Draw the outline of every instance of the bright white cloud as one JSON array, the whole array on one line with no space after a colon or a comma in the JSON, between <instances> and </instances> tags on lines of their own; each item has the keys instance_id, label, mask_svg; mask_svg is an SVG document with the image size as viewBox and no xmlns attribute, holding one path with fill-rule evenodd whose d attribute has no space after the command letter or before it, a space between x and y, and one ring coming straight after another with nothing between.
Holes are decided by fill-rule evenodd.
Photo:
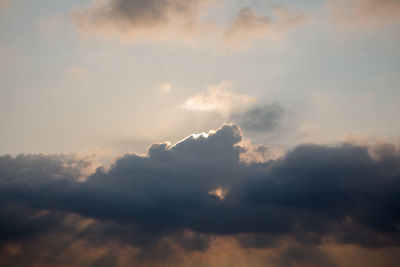
<instances>
[{"instance_id":1,"label":"bright white cloud","mask_svg":"<svg viewBox=\"0 0 400 267\"><path fill-rule=\"evenodd\" d=\"M234 110L240 110L245 109L253 104L257 101L256 98L247 95L241 94L236 94L231 91L231 83L224 81L219 84L220 85L211 86L204 92L194 95L187 99L181 107L182 108L191 111L208 112L213 111L221 113L222 115L226 115L230 114Z\"/></svg>"}]
</instances>

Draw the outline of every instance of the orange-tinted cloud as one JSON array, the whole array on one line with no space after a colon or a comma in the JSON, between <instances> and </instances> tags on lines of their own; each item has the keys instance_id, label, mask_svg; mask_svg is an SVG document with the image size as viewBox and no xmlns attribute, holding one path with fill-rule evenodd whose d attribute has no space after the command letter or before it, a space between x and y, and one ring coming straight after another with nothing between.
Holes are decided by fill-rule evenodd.
<instances>
[{"instance_id":1,"label":"orange-tinted cloud","mask_svg":"<svg viewBox=\"0 0 400 267\"><path fill-rule=\"evenodd\" d=\"M181 41L190 42L207 46L211 45L215 48L225 50L227 45L230 48L239 49L249 47L255 40L262 39L266 37L274 39L279 38L296 25L303 21L305 17L303 13L277 6L269 6L273 13L272 17L262 14L248 7L241 8L234 16L231 22L223 21L218 23L205 18L211 10L215 11L217 6L210 0L175 0L171 1L165 0L156 0L146 1L136 0L132 1L124 0L112 0L105 2L94 3L90 8L75 10L72 14L72 19L83 34L108 37L113 36L128 42L133 42L142 40L149 41Z\"/></svg>"},{"instance_id":2,"label":"orange-tinted cloud","mask_svg":"<svg viewBox=\"0 0 400 267\"><path fill-rule=\"evenodd\" d=\"M190 35L197 31L199 26L198 21L201 9L210 0L171 0L151 0L147 1L137 0L112 0L105 2L93 3L90 8L76 10L72 14L72 18L83 31L93 34L102 35L115 35L126 40L152 40L169 39L181 36Z\"/></svg>"},{"instance_id":3,"label":"orange-tinted cloud","mask_svg":"<svg viewBox=\"0 0 400 267\"><path fill-rule=\"evenodd\" d=\"M378 25L383 25L389 22L394 21L400 21L400 1L396 0L352 0L340 1L328 0L328 5L334 17L339 21L347 23L355 23L358 25L365 25L370 27Z\"/></svg>"}]
</instances>

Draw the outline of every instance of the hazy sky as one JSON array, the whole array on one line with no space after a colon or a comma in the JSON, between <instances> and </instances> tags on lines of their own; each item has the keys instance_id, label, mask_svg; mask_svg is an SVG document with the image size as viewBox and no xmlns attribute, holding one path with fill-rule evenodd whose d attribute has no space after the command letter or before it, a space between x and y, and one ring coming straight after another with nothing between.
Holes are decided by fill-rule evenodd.
<instances>
[{"instance_id":1,"label":"hazy sky","mask_svg":"<svg viewBox=\"0 0 400 267\"><path fill-rule=\"evenodd\" d=\"M207 94L208 88L226 83L226 94L246 96L255 100L252 106L279 105L284 112L275 130L251 132L244 130L247 137L285 147L307 141L332 142L348 137L397 139L400 128L397 116L400 112L399 67L399 1L388 1L380 7L379 1L366 1L365 5L339 1L194 1L183 11L170 10L154 0L159 7L153 10L144 5L142 11L117 10L119 6L95 1L44 1L15 0L2 2L0 14L1 39L0 48L0 97L1 153L74 152L95 147L122 152L143 151L152 141L176 141L189 134L216 128L223 122L233 121L229 113L242 112L234 102L223 114L218 110L189 110L182 107L186 100L197 94ZM220 94L215 101L231 101Z\"/></svg>"},{"instance_id":2,"label":"hazy sky","mask_svg":"<svg viewBox=\"0 0 400 267\"><path fill-rule=\"evenodd\" d=\"M363 267L400 266L400 0L173 0L0 0L0 266L180 266Z\"/></svg>"}]
</instances>

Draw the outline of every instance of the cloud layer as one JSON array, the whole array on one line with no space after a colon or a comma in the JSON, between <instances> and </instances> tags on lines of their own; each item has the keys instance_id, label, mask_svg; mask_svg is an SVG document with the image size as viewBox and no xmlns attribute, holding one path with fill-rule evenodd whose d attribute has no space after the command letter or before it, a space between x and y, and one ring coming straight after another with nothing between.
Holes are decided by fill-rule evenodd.
<instances>
[{"instance_id":1,"label":"cloud layer","mask_svg":"<svg viewBox=\"0 0 400 267\"><path fill-rule=\"evenodd\" d=\"M30 256L20 246L43 240L42 249L57 236L62 240L82 240L91 247L114 244L120 248L126 246L135 250L136 259L148 259L150 253L154 257L168 257L173 249L178 247L184 250L206 252L213 237L232 236L243 248L278 248L283 240L302 246L301 253L310 252L304 246L320 246L328 244L351 245L381 249L400 245L400 152L392 145L368 147L349 144L333 147L314 145L300 145L280 158L262 163L245 163L240 161L240 155L246 152L246 147L237 145L243 140L240 129L234 124L226 124L215 131L189 136L176 144L158 143L151 145L146 156L133 154L122 156L107 170L102 167L83 181L77 179L89 163L84 160L74 160L61 155L21 155L16 157L4 156L0 157L0 224L2 228L0 244L7 253L10 265L17 254L20 260ZM218 190L225 193L223 198L214 193Z\"/></svg>"},{"instance_id":2,"label":"cloud layer","mask_svg":"<svg viewBox=\"0 0 400 267\"><path fill-rule=\"evenodd\" d=\"M275 16L270 16L263 14L261 14L249 7L244 7L237 12L232 21L225 31L224 36L225 42L229 44L234 45L239 48L249 46L255 40L266 38L275 39L279 38L289 29L299 24L305 20L306 16L302 13L293 11L289 9L276 6L269 6Z\"/></svg>"},{"instance_id":3,"label":"cloud layer","mask_svg":"<svg viewBox=\"0 0 400 267\"><path fill-rule=\"evenodd\" d=\"M400 1L396 0L362 0L340 1L333 1L329 0L328 5L332 13L337 21L348 24L351 23L355 23L358 25L362 25L367 26L367 28L386 25L391 22L398 22L400 18Z\"/></svg>"},{"instance_id":4,"label":"cloud layer","mask_svg":"<svg viewBox=\"0 0 400 267\"><path fill-rule=\"evenodd\" d=\"M138 0L111 0L104 3L94 3L92 7L88 9L81 9L74 12L73 17L80 27L88 31L94 31L98 33L118 33L134 39L139 38L154 39L158 39L157 35L163 35L166 30L177 31L183 33L189 33L196 29L197 25L197 17L201 7L205 3L209 0L191 0L187 1L181 0L152 0L148 1Z\"/></svg>"},{"instance_id":5,"label":"cloud layer","mask_svg":"<svg viewBox=\"0 0 400 267\"><path fill-rule=\"evenodd\" d=\"M236 49L250 46L256 40L266 38L276 38L281 36L289 29L303 21L305 17L302 13L278 6L270 6L273 16L261 14L249 7L242 7L231 18L226 18L222 21L214 21L206 17L213 12L218 12L220 1L204 0L153 0L149 1L137 0L110 0L103 2L94 2L91 7L78 9L72 12L72 19L83 33L91 35L110 36L116 36L126 41L148 40L153 41L167 40L171 41L196 39L196 43L206 43L210 42L214 45L220 42L219 46L228 46Z\"/></svg>"}]
</instances>

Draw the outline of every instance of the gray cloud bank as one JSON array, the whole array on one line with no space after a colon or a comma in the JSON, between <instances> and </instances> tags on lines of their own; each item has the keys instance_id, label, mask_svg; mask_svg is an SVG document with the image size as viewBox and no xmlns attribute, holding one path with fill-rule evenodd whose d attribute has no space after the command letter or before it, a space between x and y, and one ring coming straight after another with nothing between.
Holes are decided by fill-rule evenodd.
<instances>
[{"instance_id":1,"label":"gray cloud bank","mask_svg":"<svg viewBox=\"0 0 400 267\"><path fill-rule=\"evenodd\" d=\"M279 128L281 121L285 115L286 111L281 105L277 104L267 104L269 105L257 106L251 107L251 108L242 112L234 112L231 116L231 120L238 124L242 129L254 132L260 132L265 133L273 131Z\"/></svg>"},{"instance_id":2,"label":"gray cloud bank","mask_svg":"<svg viewBox=\"0 0 400 267\"><path fill-rule=\"evenodd\" d=\"M351 245L379 249L400 246L400 154L398 149L388 144L371 147L349 144L333 147L317 145L301 145L288 152L281 158L263 163L245 164L240 161L240 154L245 152L247 148L238 145L243 138L237 125L230 124L206 135L193 135L174 145L160 143L151 145L146 156L131 154L122 156L108 169L101 167L84 181L77 180L88 163L83 160L75 161L62 155L25 155L0 157L0 245L2 249L0 266L19 266L42 259L40 264L52 262L56 266L56 260L42 255L67 255L65 251L75 240L83 240L93 247L109 244L116 246L129 246L137 249L136 260L160 260L170 257L174 248L179 247L185 251L207 252L213 236L232 236L244 248L276 248L283 239L300 245L299 249L294 248L287 250L281 255L282 259L276 266L296 266L289 264L298 253L317 254L321 261L330 262L312 248L325 244ZM117 266L115 254L112 249L98 261L109 266ZM221 188L226 192L223 199L209 192Z\"/></svg>"}]
</instances>

